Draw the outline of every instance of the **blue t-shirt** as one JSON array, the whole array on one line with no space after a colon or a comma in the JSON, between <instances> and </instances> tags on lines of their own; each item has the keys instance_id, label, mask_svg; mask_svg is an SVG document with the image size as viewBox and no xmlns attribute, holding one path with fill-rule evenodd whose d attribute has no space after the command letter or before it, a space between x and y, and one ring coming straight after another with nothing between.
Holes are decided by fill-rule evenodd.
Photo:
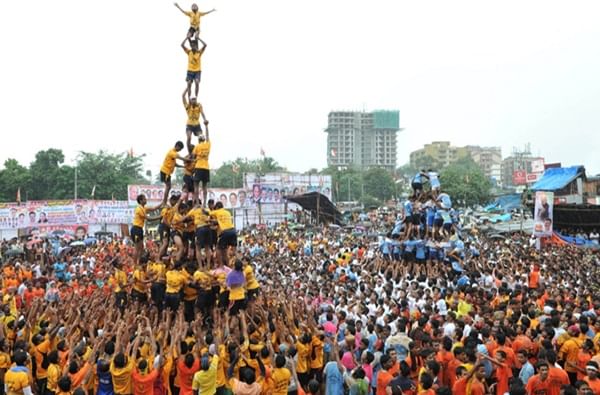
<instances>
[{"instance_id":1,"label":"blue t-shirt","mask_svg":"<svg viewBox=\"0 0 600 395\"><path fill-rule=\"evenodd\" d=\"M417 240L415 257L418 259L425 259L425 252L426 254L425 243L421 240Z\"/></svg>"},{"instance_id":2,"label":"blue t-shirt","mask_svg":"<svg viewBox=\"0 0 600 395\"><path fill-rule=\"evenodd\" d=\"M337 362L332 361L327 363L325 367L326 387L325 395L344 395L343 377L338 367Z\"/></svg>"},{"instance_id":3,"label":"blue t-shirt","mask_svg":"<svg viewBox=\"0 0 600 395\"><path fill-rule=\"evenodd\" d=\"M412 216L413 212L413 204L411 201L406 201L404 204L404 208L406 218L407 217Z\"/></svg>"},{"instance_id":4,"label":"blue t-shirt","mask_svg":"<svg viewBox=\"0 0 600 395\"><path fill-rule=\"evenodd\" d=\"M114 393L111 374L110 371L104 372L100 372L100 365L101 361L98 361L96 370L98 381L98 389L96 395L114 395Z\"/></svg>"},{"instance_id":5,"label":"blue t-shirt","mask_svg":"<svg viewBox=\"0 0 600 395\"><path fill-rule=\"evenodd\" d=\"M421 174L422 173L417 173L413 178L412 182L414 183L418 183L421 184L422 182L422 178L423 178Z\"/></svg>"}]
</instances>

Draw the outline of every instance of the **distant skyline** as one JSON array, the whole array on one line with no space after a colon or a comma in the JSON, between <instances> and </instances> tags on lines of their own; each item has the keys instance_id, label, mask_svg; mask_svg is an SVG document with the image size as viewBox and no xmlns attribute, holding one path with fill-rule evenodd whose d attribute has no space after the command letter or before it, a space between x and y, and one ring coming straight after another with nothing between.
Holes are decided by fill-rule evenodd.
<instances>
[{"instance_id":1,"label":"distant skyline","mask_svg":"<svg viewBox=\"0 0 600 395\"><path fill-rule=\"evenodd\" d=\"M202 38L209 44L202 61L203 72L199 98L210 121L213 146L209 164L214 168L238 157L259 158L260 149L293 172L326 167L327 114L333 110L399 109L402 131L398 135L398 165L409 163L409 153L432 141L449 141L454 145L501 146L503 157L530 142L534 156L540 154L549 162L585 166L589 175L600 173L600 98L599 3L594 1L571 2L545 1L464 2L384 0L275 1L209 0L199 3L200 10L218 9L202 19ZM167 150L178 140L185 140L185 114L181 103L187 60L179 45L187 32L188 20L169 1L115 0L83 2L34 0L27 2L0 2L0 34L4 58L0 71L0 130L6 142L0 146L0 163L11 157L28 166L37 151L53 147L62 149L71 165L79 150L146 153L145 165L155 176ZM189 9L191 2L180 1L181 7Z\"/></svg>"}]
</instances>

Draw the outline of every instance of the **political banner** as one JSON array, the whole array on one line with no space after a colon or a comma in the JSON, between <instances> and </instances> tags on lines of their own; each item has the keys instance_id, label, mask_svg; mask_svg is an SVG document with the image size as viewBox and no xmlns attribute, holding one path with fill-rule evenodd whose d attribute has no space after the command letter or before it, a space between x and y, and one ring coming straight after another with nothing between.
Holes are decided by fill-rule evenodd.
<instances>
[{"instance_id":1,"label":"political banner","mask_svg":"<svg viewBox=\"0 0 600 395\"><path fill-rule=\"evenodd\" d=\"M534 227L534 235L538 237L547 237L552 235L553 229L553 212L554 196L553 192L541 191L537 191L535 195L535 204Z\"/></svg>"},{"instance_id":2,"label":"political banner","mask_svg":"<svg viewBox=\"0 0 600 395\"><path fill-rule=\"evenodd\" d=\"M277 173L258 174L256 173L246 173L244 179L244 186L248 194L251 206L257 203L281 203L285 196L298 195L310 192L319 192L331 200L332 198L332 181L331 176L318 174Z\"/></svg>"},{"instance_id":3,"label":"political banner","mask_svg":"<svg viewBox=\"0 0 600 395\"><path fill-rule=\"evenodd\" d=\"M525 170L517 170L513 172L512 180L514 186L525 185L526 183L526 176L527 174Z\"/></svg>"},{"instance_id":4,"label":"political banner","mask_svg":"<svg viewBox=\"0 0 600 395\"><path fill-rule=\"evenodd\" d=\"M22 203L0 203L0 229L21 229L43 225L66 225L89 224L117 224L130 222L133 212L126 201L78 200L50 200L46 201L30 201Z\"/></svg>"}]
</instances>

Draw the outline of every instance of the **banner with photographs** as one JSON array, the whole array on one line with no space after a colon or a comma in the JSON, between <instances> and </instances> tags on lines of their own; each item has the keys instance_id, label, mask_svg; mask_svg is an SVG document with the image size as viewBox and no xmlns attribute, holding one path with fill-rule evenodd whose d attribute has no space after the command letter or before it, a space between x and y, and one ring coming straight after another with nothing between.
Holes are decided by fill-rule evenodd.
<instances>
[{"instance_id":1,"label":"banner with photographs","mask_svg":"<svg viewBox=\"0 0 600 395\"><path fill-rule=\"evenodd\" d=\"M551 236L553 231L553 210L554 196L553 192L541 191L537 191L535 195L535 205L534 228L534 234L538 237L544 237Z\"/></svg>"},{"instance_id":2,"label":"banner with photographs","mask_svg":"<svg viewBox=\"0 0 600 395\"><path fill-rule=\"evenodd\" d=\"M331 200L332 198L332 180L330 175L310 174L284 173L270 173L264 174L250 173L246 173L244 179L244 187L248 192L248 196L251 204L255 204L260 201L262 203L278 203L282 202L284 196L293 195L298 195L310 192L319 192Z\"/></svg>"},{"instance_id":3,"label":"banner with photographs","mask_svg":"<svg viewBox=\"0 0 600 395\"><path fill-rule=\"evenodd\" d=\"M49 200L47 201L30 201L22 203L0 203L0 229L22 229L47 225L107 224L129 223L133 215L133 210L126 201L80 200Z\"/></svg>"}]
</instances>

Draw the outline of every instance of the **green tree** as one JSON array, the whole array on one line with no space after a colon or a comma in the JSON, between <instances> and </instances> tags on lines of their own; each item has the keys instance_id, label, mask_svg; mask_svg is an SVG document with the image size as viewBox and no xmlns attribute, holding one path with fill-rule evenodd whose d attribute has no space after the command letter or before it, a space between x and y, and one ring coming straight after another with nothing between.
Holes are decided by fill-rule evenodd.
<instances>
[{"instance_id":1,"label":"green tree","mask_svg":"<svg viewBox=\"0 0 600 395\"><path fill-rule=\"evenodd\" d=\"M280 165L271 157L263 157L265 158L248 160L247 158L238 158L233 161L229 161L224 163L211 174L211 186L219 188L241 188L243 185L243 178L245 173L257 173L264 174L274 172L285 171L285 168Z\"/></svg>"},{"instance_id":2,"label":"green tree","mask_svg":"<svg viewBox=\"0 0 600 395\"><path fill-rule=\"evenodd\" d=\"M29 169L19 164L17 160L13 159L7 159L4 163L4 168L0 172L0 201L15 201L17 192L20 187L22 201L25 201L29 194L28 190L31 184Z\"/></svg>"},{"instance_id":3,"label":"green tree","mask_svg":"<svg viewBox=\"0 0 600 395\"><path fill-rule=\"evenodd\" d=\"M85 152L80 152L77 158L78 197L83 198L90 198L92 191L96 185L94 197L97 199L111 199L114 195L114 199L127 200L127 184L147 183L148 181L143 175L143 156L132 156L126 153L112 154L102 150L95 153Z\"/></svg>"},{"instance_id":4,"label":"green tree","mask_svg":"<svg viewBox=\"0 0 600 395\"><path fill-rule=\"evenodd\" d=\"M72 198L74 193L74 169L67 165L63 165L64 161L64 155L61 149L50 148L50 149L37 152L34 160L29 167L31 179L29 198L30 200L61 199Z\"/></svg>"},{"instance_id":5,"label":"green tree","mask_svg":"<svg viewBox=\"0 0 600 395\"><path fill-rule=\"evenodd\" d=\"M362 174L364 186L364 192L371 196L382 202L392 199L396 194L396 188L393 176L389 171L383 168L374 167L369 169Z\"/></svg>"},{"instance_id":6,"label":"green tree","mask_svg":"<svg viewBox=\"0 0 600 395\"><path fill-rule=\"evenodd\" d=\"M474 161L470 158L463 158L443 169L440 175L440 179L443 191L447 193L456 201L461 205L469 206L486 203L490 199L491 183Z\"/></svg>"}]
</instances>

